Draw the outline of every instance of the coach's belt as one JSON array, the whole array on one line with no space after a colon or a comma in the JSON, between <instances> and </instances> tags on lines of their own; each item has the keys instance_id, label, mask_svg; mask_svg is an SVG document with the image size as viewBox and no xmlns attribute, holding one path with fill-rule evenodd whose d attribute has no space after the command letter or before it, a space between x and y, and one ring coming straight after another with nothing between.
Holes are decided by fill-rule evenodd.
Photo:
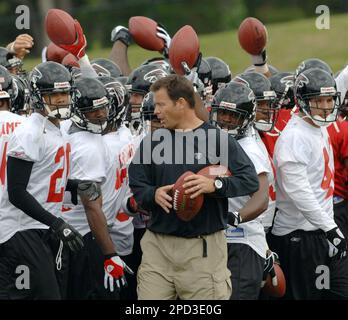
<instances>
[{"instance_id":1,"label":"coach's belt","mask_svg":"<svg viewBox=\"0 0 348 320\"><path fill-rule=\"evenodd\" d=\"M346 200L339 196L334 196L333 198L333 202L335 205L340 203Z\"/></svg>"}]
</instances>

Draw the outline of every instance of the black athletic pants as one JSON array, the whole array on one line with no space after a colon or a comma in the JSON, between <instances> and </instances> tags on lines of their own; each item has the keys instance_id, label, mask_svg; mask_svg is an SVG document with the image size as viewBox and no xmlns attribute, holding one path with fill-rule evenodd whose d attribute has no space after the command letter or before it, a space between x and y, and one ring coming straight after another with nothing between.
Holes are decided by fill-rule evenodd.
<instances>
[{"instance_id":1,"label":"black athletic pants","mask_svg":"<svg viewBox=\"0 0 348 320\"><path fill-rule=\"evenodd\" d=\"M235 243L228 243L228 267L231 272L232 290L231 300L257 300L260 292L262 279L265 260L260 256L249 246L245 244Z\"/></svg>"},{"instance_id":2,"label":"black athletic pants","mask_svg":"<svg viewBox=\"0 0 348 320\"><path fill-rule=\"evenodd\" d=\"M0 299L60 299L61 295L56 277L54 259L51 249L46 240L47 230L41 229L31 229L24 231L18 232L7 241L0 245Z\"/></svg>"},{"instance_id":3,"label":"black athletic pants","mask_svg":"<svg viewBox=\"0 0 348 320\"><path fill-rule=\"evenodd\" d=\"M328 255L328 244L324 232L320 230L316 231L309 231L297 230L283 236L276 236L271 233L268 237L268 242L270 249L279 255L280 264L286 279L286 291L285 296L281 299L309 300L311 299L316 300L324 298L327 290L323 289L318 289L317 280L321 273L322 267L329 266L330 261Z\"/></svg>"}]
</instances>

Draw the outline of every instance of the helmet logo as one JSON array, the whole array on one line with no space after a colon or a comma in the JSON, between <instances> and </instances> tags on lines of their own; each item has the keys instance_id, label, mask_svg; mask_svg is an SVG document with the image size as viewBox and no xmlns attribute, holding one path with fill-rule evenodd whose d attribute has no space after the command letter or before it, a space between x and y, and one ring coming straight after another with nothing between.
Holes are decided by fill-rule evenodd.
<instances>
[{"instance_id":1,"label":"helmet logo","mask_svg":"<svg viewBox=\"0 0 348 320\"><path fill-rule=\"evenodd\" d=\"M300 88L302 88L304 85L309 83L309 79L305 76L306 75L300 74L297 79L297 81L296 86Z\"/></svg>"},{"instance_id":2,"label":"helmet logo","mask_svg":"<svg viewBox=\"0 0 348 320\"><path fill-rule=\"evenodd\" d=\"M110 72L107 69L100 65L95 63L93 63L92 66L98 75L99 76L111 76Z\"/></svg>"},{"instance_id":3,"label":"helmet logo","mask_svg":"<svg viewBox=\"0 0 348 320\"><path fill-rule=\"evenodd\" d=\"M164 70L160 69L155 69L145 74L144 79L144 80L149 82L152 83L156 82L157 80L166 76L167 76L167 74Z\"/></svg>"},{"instance_id":4,"label":"helmet logo","mask_svg":"<svg viewBox=\"0 0 348 320\"><path fill-rule=\"evenodd\" d=\"M292 75L288 75L290 76L286 76L281 79L280 82L286 86L290 87L293 86L294 82L294 79Z\"/></svg>"}]
</instances>

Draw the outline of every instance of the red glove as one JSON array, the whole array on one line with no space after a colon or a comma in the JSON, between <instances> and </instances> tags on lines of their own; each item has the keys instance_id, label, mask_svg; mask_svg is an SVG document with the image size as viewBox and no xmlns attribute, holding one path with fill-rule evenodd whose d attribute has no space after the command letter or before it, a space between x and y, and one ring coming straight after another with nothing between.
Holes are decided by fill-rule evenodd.
<instances>
[{"instance_id":1,"label":"red glove","mask_svg":"<svg viewBox=\"0 0 348 320\"><path fill-rule=\"evenodd\" d=\"M67 45L61 44L57 45L61 48L69 52L74 55L77 59L81 59L85 54L85 49L87 45L86 37L85 36L83 32L83 30L79 22L75 19L75 29L77 34L77 38L75 42L72 44Z\"/></svg>"},{"instance_id":2,"label":"red glove","mask_svg":"<svg viewBox=\"0 0 348 320\"><path fill-rule=\"evenodd\" d=\"M124 262L117 254L113 254L105 257L104 266L105 274L104 281L104 285L105 289L109 289L112 293L114 290L114 283L115 281L117 290L120 290L121 286L120 284L120 280L123 287L127 286L126 279L124 273L126 272L133 275L134 273Z\"/></svg>"}]
</instances>

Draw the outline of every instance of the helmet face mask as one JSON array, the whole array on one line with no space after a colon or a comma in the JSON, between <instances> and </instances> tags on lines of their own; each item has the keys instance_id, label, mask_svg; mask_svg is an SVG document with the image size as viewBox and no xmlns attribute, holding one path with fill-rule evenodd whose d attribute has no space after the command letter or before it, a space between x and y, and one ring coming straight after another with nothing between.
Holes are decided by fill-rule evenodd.
<instances>
[{"instance_id":1,"label":"helmet face mask","mask_svg":"<svg viewBox=\"0 0 348 320\"><path fill-rule=\"evenodd\" d=\"M140 111L141 117L142 126L144 130L147 134L151 129L152 133L155 130L163 127L159 119L158 119L156 114L154 113L155 109L153 97L154 96L153 92L149 92L144 98L142 102Z\"/></svg>"},{"instance_id":2,"label":"helmet face mask","mask_svg":"<svg viewBox=\"0 0 348 320\"><path fill-rule=\"evenodd\" d=\"M212 107L212 119L219 128L227 132L235 137L241 137L245 135L245 132L249 125L248 117L248 113L244 110L240 109L232 109L221 107Z\"/></svg>"},{"instance_id":3,"label":"helmet face mask","mask_svg":"<svg viewBox=\"0 0 348 320\"><path fill-rule=\"evenodd\" d=\"M75 98L75 89L72 85L72 79L68 70L63 65L50 61L42 63L35 67L31 73L29 78L30 96L33 108L45 112L48 118L63 119L68 119L71 115L71 111Z\"/></svg>"},{"instance_id":4,"label":"helmet face mask","mask_svg":"<svg viewBox=\"0 0 348 320\"><path fill-rule=\"evenodd\" d=\"M237 139L244 137L248 128L251 126L255 118L256 106L256 100L253 91L248 87L242 83L234 81L232 81L225 87L218 90L215 94L210 115L210 118L213 124L233 135Z\"/></svg>"},{"instance_id":5,"label":"helmet face mask","mask_svg":"<svg viewBox=\"0 0 348 320\"><path fill-rule=\"evenodd\" d=\"M116 78L108 77L103 76L98 78L103 84L108 93L108 97L110 101L110 108L108 114L108 118L107 120L109 128L117 129L121 125L125 119L126 113L128 107L129 99L129 95L127 90L123 84L116 80Z\"/></svg>"},{"instance_id":6,"label":"helmet face mask","mask_svg":"<svg viewBox=\"0 0 348 320\"><path fill-rule=\"evenodd\" d=\"M337 119L338 111L341 105L340 94L336 89L336 84L334 79L329 73L321 69L313 68L305 71L298 76L295 83L295 96L296 102L306 117L310 118L313 123L317 126L328 126Z\"/></svg>"},{"instance_id":7,"label":"helmet face mask","mask_svg":"<svg viewBox=\"0 0 348 320\"><path fill-rule=\"evenodd\" d=\"M76 101L73 108L73 115L71 119L75 124L79 128L86 131L97 134L102 134L107 127L109 116L109 110L111 109L109 95L102 82L94 78L82 78L76 81Z\"/></svg>"},{"instance_id":8,"label":"helmet face mask","mask_svg":"<svg viewBox=\"0 0 348 320\"><path fill-rule=\"evenodd\" d=\"M279 106L277 103L276 96L274 92L275 91L271 91L272 95L270 95L269 99L264 99L260 100L256 97L257 104L256 111L256 115L254 123L254 127L259 131L265 132L269 132L273 130L275 124L278 118L279 112Z\"/></svg>"}]
</instances>

